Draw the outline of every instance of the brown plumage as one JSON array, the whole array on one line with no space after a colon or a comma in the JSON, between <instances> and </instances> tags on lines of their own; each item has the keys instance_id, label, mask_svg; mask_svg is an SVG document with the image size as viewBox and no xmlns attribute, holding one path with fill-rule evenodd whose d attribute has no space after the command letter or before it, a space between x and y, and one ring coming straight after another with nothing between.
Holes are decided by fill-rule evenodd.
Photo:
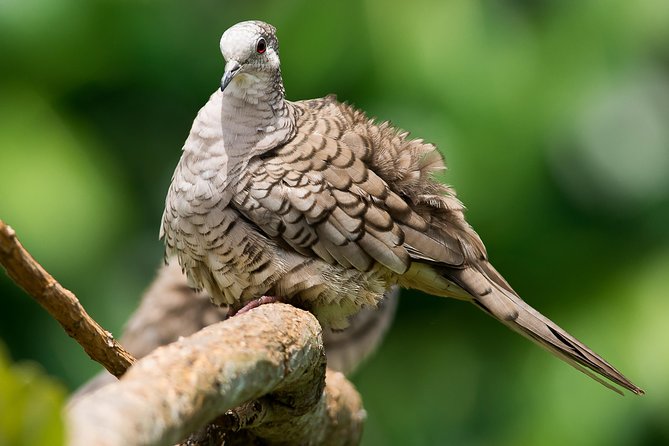
<instances>
[{"instance_id":1,"label":"brown plumage","mask_svg":"<svg viewBox=\"0 0 669 446\"><path fill-rule=\"evenodd\" d=\"M486 250L478 235L464 219L463 207L451 188L438 182L433 176L445 168L441 156L433 145L414 139L387 123L377 123L358 110L337 101L334 96L307 101L291 102L284 99L274 27L261 22L243 22L227 30L220 43L227 62L221 90L214 93L195 121L168 193L162 228L169 254L174 252L194 285L208 289L215 302L239 307L267 293L311 310L326 327L345 328L348 317L378 302L386 289L395 284L440 296L469 300L507 325L583 371L587 368L636 393L643 392L588 348L525 303L488 261Z\"/></svg>"}]
</instances>

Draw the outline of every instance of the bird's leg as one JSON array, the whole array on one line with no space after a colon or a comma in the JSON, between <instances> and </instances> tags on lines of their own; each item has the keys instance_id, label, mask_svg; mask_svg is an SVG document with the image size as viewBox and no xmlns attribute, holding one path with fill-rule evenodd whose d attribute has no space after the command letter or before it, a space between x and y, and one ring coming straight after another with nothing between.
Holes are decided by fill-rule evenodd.
<instances>
[{"instance_id":1,"label":"bird's leg","mask_svg":"<svg viewBox=\"0 0 669 446\"><path fill-rule=\"evenodd\" d=\"M279 302L281 301L279 297L273 296L261 296L260 298L252 300L245 304L243 307L236 311L229 312L229 317L236 316L234 315L242 314L250 310L258 307L265 304Z\"/></svg>"}]
</instances>

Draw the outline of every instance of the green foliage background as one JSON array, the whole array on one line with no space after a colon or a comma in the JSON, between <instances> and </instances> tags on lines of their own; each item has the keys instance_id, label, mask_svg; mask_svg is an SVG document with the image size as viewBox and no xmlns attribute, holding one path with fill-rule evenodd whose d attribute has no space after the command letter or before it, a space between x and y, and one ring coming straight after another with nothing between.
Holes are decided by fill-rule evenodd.
<instances>
[{"instance_id":1,"label":"green foliage background","mask_svg":"<svg viewBox=\"0 0 669 446\"><path fill-rule=\"evenodd\" d=\"M218 84L224 65L217 46L221 32L238 21L257 17L278 27L287 95L292 100L333 94L438 145L451 166L444 179L454 185L470 210L467 216L487 244L492 260L525 299L597 350L647 391L646 397L618 397L463 303L405 292L395 326L379 353L354 377L369 414L363 445L669 445L669 50L669 2L662 0L529 1L525 0L451 0L310 2L306 0L227 2L221 1L1 0L0 11L0 217L14 227L35 257L78 296L96 319L117 334L159 264L163 250L157 236L164 195L193 117ZM62 433L54 424L64 389L74 389L99 370L42 310L0 273L0 339L18 365L0 364L0 444L60 444ZM38 440L27 437L26 425L46 434ZM15 411L21 404L40 409Z\"/></svg>"}]
</instances>

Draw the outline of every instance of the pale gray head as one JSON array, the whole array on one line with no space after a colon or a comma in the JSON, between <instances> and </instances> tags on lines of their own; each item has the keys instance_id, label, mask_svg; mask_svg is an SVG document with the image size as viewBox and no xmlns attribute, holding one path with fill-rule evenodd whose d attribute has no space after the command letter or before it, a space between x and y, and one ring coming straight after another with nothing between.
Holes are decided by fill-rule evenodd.
<instances>
[{"instance_id":1,"label":"pale gray head","mask_svg":"<svg viewBox=\"0 0 669 446\"><path fill-rule=\"evenodd\" d=\"M280 64L278 52L278 42L275 34L276 30L273 26L261 21L245 21L234 25L223 33L220 43L221 52L226 61L225 73L221 81L221 92L235 79L242 85L245 81L252 81L258 78L272 78L280 76Z\"/></svg>"}]
</instances>

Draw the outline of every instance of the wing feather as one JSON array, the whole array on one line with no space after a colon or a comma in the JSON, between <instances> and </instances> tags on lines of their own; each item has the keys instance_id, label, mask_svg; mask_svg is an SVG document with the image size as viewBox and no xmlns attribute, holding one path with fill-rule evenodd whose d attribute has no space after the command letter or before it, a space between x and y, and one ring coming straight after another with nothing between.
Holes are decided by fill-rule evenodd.
<instances>
[{"instance_id":1,"label":"wing feather","mask_svg":"<svg viewBox=\"0 0 669 446\"><path fill-rule=\"evenodd\" d=\"M427 202L426 194L432 197L444 192L441 206L456 214L460 211L459 202L431 177L431 173L443 167L440 156L433 154L435 147L420 141L408 141L406 133L400 133L387 123L374 124L359 113L350 111L347 107L333 101L320 104L318 114L305 113L301 127L309 132L300 131L292 141L250 161L244 183L233 201L238 210L270 236L281 239L303 254L310 253L327 262L366 271L379 263L400 276L408 270L413 260L460 268L468 259L461 238L458 217L448 221L439 220L441 213L430 213L435 204ZM419 189L424 195L414 194Z\"/></svg>"}]
</instances>

